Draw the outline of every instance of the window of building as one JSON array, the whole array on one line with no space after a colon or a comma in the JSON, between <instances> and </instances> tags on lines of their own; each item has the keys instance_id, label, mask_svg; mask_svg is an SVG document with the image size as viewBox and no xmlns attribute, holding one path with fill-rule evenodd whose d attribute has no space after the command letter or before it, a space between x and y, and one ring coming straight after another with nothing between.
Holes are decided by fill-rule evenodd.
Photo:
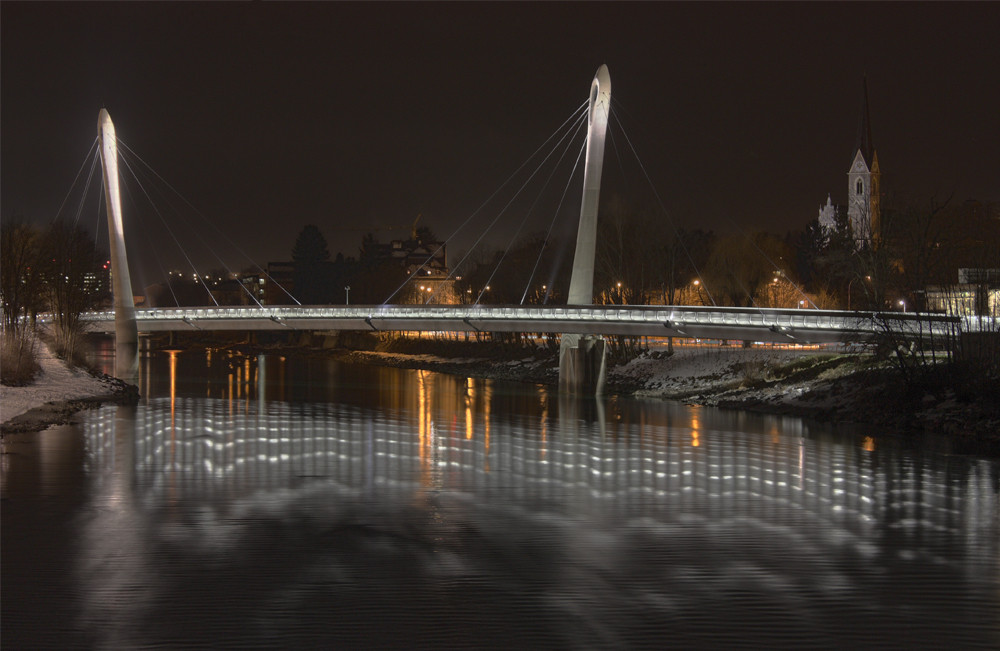
<instances>
[{"instance_id":1,"label":"window of building","mask_svg":"<svg viewBox=\"0 0 1000 651\"><path fill-rule=\"evenodd\" d=\"M856 194L861 196L864 192L864 186L863 182L860 178L856 184Z\"/></svg>"}]
</instances>

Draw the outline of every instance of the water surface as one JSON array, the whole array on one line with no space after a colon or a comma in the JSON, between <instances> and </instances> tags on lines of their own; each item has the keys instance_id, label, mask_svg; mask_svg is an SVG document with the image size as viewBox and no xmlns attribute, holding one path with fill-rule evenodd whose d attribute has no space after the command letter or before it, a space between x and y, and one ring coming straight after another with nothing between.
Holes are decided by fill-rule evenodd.
<instances>
[{"instance_id":1,"label":"water surface","mask_svg":"<svg viewBox=\"0 0 1000 651\"><path fill-rule=\"evenodd\" d=\"M81 415L80 424L3 439L3 641L7 647L496 647L597 648L620 647L999 647L1000 638L1000 467L989 460L907 450L872 431L654 401L561 399L540 387L280 356L248 357L219 352L154 353L142 361L138 407L107 406Z\"/></svg>"}]
</instances>

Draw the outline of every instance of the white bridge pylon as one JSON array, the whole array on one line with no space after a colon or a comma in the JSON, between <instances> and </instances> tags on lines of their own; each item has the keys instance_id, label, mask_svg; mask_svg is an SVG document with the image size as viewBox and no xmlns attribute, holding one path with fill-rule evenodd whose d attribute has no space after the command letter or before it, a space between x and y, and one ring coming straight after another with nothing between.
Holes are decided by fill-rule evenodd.
<instances>
[{"instance_id":1,"label":"white bridge pylon","mask_svg":"<svg viewBox=\"0 0 1000 651\"><path fill-rule=\"evenodd\" d=\"M569 305L591 305L593 301L593 288L598 212L606 133L610 111L611 87L609 69L601 64L592 81L589 101L588 128L582 202L568 300ZM606 373L604 340L598 337L566 331L561 339L560 348L559 388L561 393L591 396L602 394Z\"/></svg>"},{"instance_id":2,"label":"white bridge pylon","mask_svg":"<svg viewBox=\"0 0 1000 651\"><path fill-rule=\"evenodd\" d=\"M134 302L125 246L119 183L117 139L114 126L106 109L99 111L98 130L108 222L110 253L112 265L112 284L115 321L115 376L126 381L134 380L138 374L138 359L137 354L138 336Z\"/></svg>"}]
</instances>

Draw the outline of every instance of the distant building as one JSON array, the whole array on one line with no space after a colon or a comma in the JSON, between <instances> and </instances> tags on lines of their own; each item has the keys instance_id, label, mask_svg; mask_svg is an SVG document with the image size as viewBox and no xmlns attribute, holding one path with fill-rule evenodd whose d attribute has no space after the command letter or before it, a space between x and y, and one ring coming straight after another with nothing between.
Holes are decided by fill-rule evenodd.
<instances>
[{"instance_id":1,"label":"distant building","mask_svg":"<svg viewBox=\"0 0 1000 651\"><path fill-rule=\"evenodd\" d=\"M821 227L827 232L835 230L838 216L843 214L846 210L844 206L832 204L832 199L830 194L828 194L827 203L819 207L818 221Z\"/></svg>"},{"instance_id":2,"label":"distant building","mask_svg":"<svg viewBox=\"0 0 1000 651\"><path fill-rule=\"evenodd\" d=\"M931 286L926 289L927 309L932 312L942 312L950 315L963 316L1000 316L1000 269L960 268L958 272L958 283L953 285Z\"/></svg>"},{"instance_id":3,"label":"distant building","mask_svg":"<svg viewBox=\"0 0 1000 651\"><path fill-rule=\"evenodd\" d=\"M229 277L227 278L218 278L210 280L208 284L213 298L218 305L223 306L239 306L251 304L256 305L250 298L249 294L241 287L242 279Z\"/></svg>"},{"instance_id":4,"label":"distant building","mask_svg":"<svg viewBox=\"0 0 1000 651\"><path fill-rule=\"evenodd\" d=\"M411 279L407 292L400 296L400 303L458 303L448 264L446 243L425 238L419 229L415 229L409 239L395 239L385 245L368 239L363 243L362 258L373 260L377 264L389 263L399 265Z\"/></svg>"},{"instance_id":5,"label":"distant building","mask_svg":"<svg viewBox=\"0 0 1000 651\"><path fill-rule=\"evenodd\" d=\"M362 242L360 261L345 259L339 253L336 261L324 261L313 270L313 275L321 279L322 295L315 301L323 303L332 303L364 301L382 301L400 285L400 271L411 279L391 299L397 303L453 303L457 301L448 263L446 243L435 240L426 229L414 229L409 239L396 239L386 243L379 243L371 233ZM244 286L264 304L275 305L287 305L303 299L309 277L298 276L300 282L297 287L297 266L294 261L268 262L266 272L258 275L243 275ZM348 293L350 285L354 285L354 293Z\"/></svg>"},{"instance_id":6,"label":"distant building","mask_svg":"<svg viewBox=\"0 0 1000 651\"><path fill-rule=\"evenodd\" d=\"M264 288L263 297L258 299L264 304L275 305L287 305L295 302L289 297L294 295L295 262L289 261L287 262L268 262L266 274L255 276L250 282L256 281L256 285ZM248 274L244 279L251 279Z\"/></svg>"},{"instance_id":7,"label":"distant building","mask_svg":"<svg viewBox=\"0 0 1000 651\"><path fill-rule=\"evenodd\" d=\"M871 244L877 242L880 232L880 219L881 173L877 153L872 140L869 111L867 80L865 77L863 84L863 98L853 159L848 170L848 200L846 206L833 204L830 194L825 204L820 207L818 219L821 226L828 231L832 231L835 227L837 215L846 210L850 226L858 247L866 243Z\"/></svg>"},{"instance_id":8,"label":"distant building","mask_svg":"<svg viewBox=\"0 0 1000 651\"><path fill-rule=\"evenodd\" d=\"M101 307L112 307L112 295L111 291L112 275L111 263L108 259L102 266L101 270L88 272L84 272L83 285L85 292L97 298L97 305Z\"/></svg>"},{"instance_id":9,"label":"distant building","mask_svg":"<svg viewBox=\"0 0 1000 651\"><path fill-rule=\"evenodd\" d=\"M876 242L880 232L880 211L881 175L877 152L873 144L870 125L867 80L865 77L863 84L863 103L859 123L854 157L848 172L848 215L853 233L858 245Z\"/></svg>"},{"instance_id":10,"label":"distant building","mask_svg":"<svg viewBox=\"0 0 1000 651\"><path fill-rule=\"evenodd\" d=\"M417 273L421 276L436 277L442 276L447 277L449 270L447 263L447 251L445 242L427 241L415 237L405 240L397 239L385 244L374 242L366 242L362 257L371 256L380 262L389 260L396 261L409 274Z\"/></svg>"}]
</instances>

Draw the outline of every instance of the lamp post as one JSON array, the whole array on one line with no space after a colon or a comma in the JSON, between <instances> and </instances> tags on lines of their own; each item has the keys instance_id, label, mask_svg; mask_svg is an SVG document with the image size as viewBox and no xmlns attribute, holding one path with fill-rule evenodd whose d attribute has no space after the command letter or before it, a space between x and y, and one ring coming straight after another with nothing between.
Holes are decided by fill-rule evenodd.
<instances>
[{"instance_id":1,"label":"lamp post","mask_svg":"<svg viewBox=\"0 0 1000 651\"><path fill-rule=\"evenodd\" d=\"M859 279L859 277L855 277L849 282L848 289L848 300L847 309L850 310L851 308L851 289L853 282ZM872 277L870 275L865 277L865 279L870 282Z\"/></svg>"},{"instance_id":2,"label":"lamp post","mask_svg":"<svg viewBox=\"0 0 1000 651\"><path fill-rule=\"evenodd\" d=\"M350 286L346 286L344 287L345 291L345 305L349 305L349 293L351 288Z\"/></svg>"}]
</instances>

